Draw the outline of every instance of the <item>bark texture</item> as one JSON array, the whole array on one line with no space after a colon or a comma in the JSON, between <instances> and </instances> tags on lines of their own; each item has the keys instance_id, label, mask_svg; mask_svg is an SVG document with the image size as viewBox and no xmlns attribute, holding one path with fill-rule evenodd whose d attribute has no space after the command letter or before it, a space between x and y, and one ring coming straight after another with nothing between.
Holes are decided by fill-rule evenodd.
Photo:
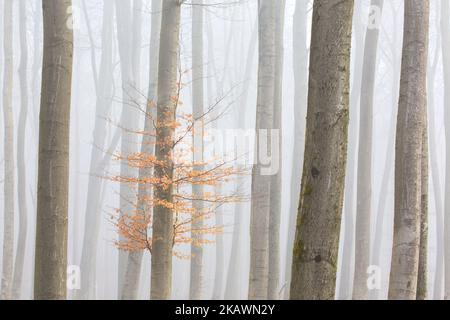
<instances>
[{"instance_id":1,"label":"bark texture","mask_svg":"<svg viewBox=\"0 0 450 320\"><path fill-rule=\"evenodd\" d=\"M395 171L395 187L394 234L388 299L416 299L419 262L420 236L421 205L422 189L421 182L423 133L425 126L423 113L426 107L426 82L428 39L429 11L429 1L410 0L405 2L405 17L399 104L397 124Z\"/></svg>"},{"instance_id":2,"label":"bark texture","mask_svg":"<svg viewBox=\"0 0 450 320\"><path fill-rule=\"evenodd\" d=\"M347 146L347 136L348 126L350 53L352 26L353 0L332 0L328 1L315 1L313 11L308 103L305 152L296 235L294 245L290 299L333 299L335 294L336 271L342 208L344 192Z\"/></svg>"},{"instance_id":3,"label":"bark texture","mask_svg":"<svg viewBox=\"0 0 450 320\"><path fill-rule=\"evenodd\" d=\"M35 262L34 299L66 299L67 247L67 239L69 163L69 135L73 46L73 34L70 13L72 4L70 0L43 0L44 36L44 44L39 137L38 191L37 200L37 216Z\"/></svg>"},{"instance_id":4,"label":"bark texture","mask_svg":"<svg viewBox=\"0 0 450 320\"><path fill-rule=\"evenodd\" d=\"M162 161L164 165L155 165L155 177L159 179L167 177L170 181L173 176L173 148L166 143L174 140L174 128L167 124L175 121L177 89L177 75L179 44L180 16L180 2L176 0L164 0L162 10L161 35L160 49L158 75L158 91L156 141L155 155L158 161ZM170 299L171 295L172 279L173 215L172 210L162 205L156 205L154 209L152 243L151 282L151 299ZM167 189L159 185L154 191L154 198L169 203L173 203L173 186L169 185Z\"/></svg>"}]
</instances>

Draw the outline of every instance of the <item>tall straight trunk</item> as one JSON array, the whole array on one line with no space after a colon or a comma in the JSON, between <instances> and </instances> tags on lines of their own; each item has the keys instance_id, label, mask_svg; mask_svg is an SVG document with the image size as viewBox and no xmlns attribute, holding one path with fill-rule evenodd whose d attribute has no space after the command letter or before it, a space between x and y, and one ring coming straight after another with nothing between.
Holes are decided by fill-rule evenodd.
<instances>
[{"instance_id":1,"label":"tall straight trunk","mask_svg":"<svg viewBox=\"0 0 450 320\"><path fill-rule=\"evenodd\" d=\"M350 89L350 104L349 111L350 115L349 128L349 137L347 157L346 180L344 194L344 213L342 225L343 225L342 253L340 273L340 283L337 295L337 299L351 299L352 295L354 248L354 240L355 236L354 223L356 187L356 159L358 139L359 121L359 105L361 89L364 45L365 34L364 26L360 18L362 16L363 4L361 1L356 1L354 6L353 23L353 37L354 46L352 49L354 58L353 65L353 77Z\"/></svg>"},{"instance_id":2,"label":"tall straight trunk","mask_svg":"<svg viewBox=\"0 0 450 320\"><path fill-rule=\"evenodd\" d=\"M36 241L34 295L34 299L66 299L67 245L67 239L69 163L69 140L71 85L73 49L73 30L68 24L70 20L69 14L71 6L71 0L43 0L44 36L44 46L39 137L39 155Z\"/></svg>"},{"instance_id":3,"label":"tall straight trunk","mask_svg":"<svg viewBox=\"0 0 450 320\"><path fill-rule=\"evenodd\" d=\"M357 173L357 196L355 240L355 270L353 288L353 299L359 300L368 298L367 276L367 272L370 262L371 211L372 189L372 156L373 124L373 111L375 79L378 47L379 29L369 26L366 33L363 64L362 82L360 100L360 122ZM382 10L384 0L371 0L371 7L375 7Z\"/></svg>"},{"instance_id":4,"label":"tall straight trunk","mask_svg":"<svg viewBox=\"0 0 450 320\"><path fill-rule=\"evenodd\" d=\"M204 94L203 37L203 0L193 0L192 29L192 95L193 115L194 119L201 119L204 112ZM191 300L197 300L201 298L202 288L202 270L203 250L201 246L202 235L194 231L191 236L192 240L191 247L190 276L190 288L189 295ZM193 135L193 152L194 170L200 172L204 170L203 165L194 165L203 161L203 121L201 120L195 124ZM197 230L203 228L203 221L201 217L203 210L203 204L201 200L193 200L193 208L195 211L192 223L192 230ZM201 199L203 195L203 185L193 185L192 188L194 199Z\"/></svg>"},{"instance_id":5,"label":"tall straight trunk","mask_svg":"<svg viewBox=\"0 0 450 320\"><path fill-rule=\"evenodd\" d=\"M307 25L308 7L309 1L297 1L295 11L293 18L293 59L294 81L295 90L294 97L294 144L293 148L290 193L289 221L287 233L287 243L285 272L283 288L284 298L289 298L289 290L291 277L292 261L292 251L295 235L295 225L297 214L300 190L301 171L303 160L304 143L306 119L307 93L308 54L307 43Z\"/></svg>"},{"instance_id":6,"label":"tall straight trunk","mask_svg":"<svg viewBox=\"0 0 450 320\"><path fill-rule=\"evenodd\" d=\"M275 43L276 49L275 83L273 115L273 129L278 130L280 139L278 143L280 144L278 155L273 155L279 157L279 165L278 172L271 177L270 194L269 240L268 238L269 245L268 272L269 272L268 289L268 299L279 299L280 286L280 230L281 208L282 176L282 93L284 50L283 46L284 38L284 20L286 1L284 0L277 1L276 12Z\"/></svg>"},{"instance_id":7,"label":"tall straight trunk","mask_svg":"<svg viewBox=\"0 0 450 320\"><path fill-rule=\"evenodd\" d=\"M20 299L26 245L27 233L27 191L26 153L25 148L26 142L25 138L28 112L28 93L27 74L28 58L27 35L27 18L25 0L19 0L19 17L20 39L20 48L21 54L19 71L21 98L21 110L19 116L18 135L18 148L17 152L18 162L18 168L19 222L19 228L18 241L15 261L14 266L13 293L14 299Z\"/></svg>"},{"instance_id":8,"label":"tall straight trunk","mask_svg":"<svg viewBox=\"0 0 450 320\"><path fill-rule=\"evenodd\" d=\"M160 179L164 178L173 179L173 150L169 144L174 138L174 128L167 124L175 122L177 102L173 97L177 97L177 80L181 3L177 0L164 0L162 10L161 35L160 43L158 75L156 146L155 151L156 159L165 165L155 165L155 178ZM170 299L171 295L172 279L173 230L173 214L172 210L162 205L155 205L153 219L151 275L151 299ZM173 185L166 187L159 185L154 188L154 198L169 203L173 203Z\"/></svg>"},{"instance_id":9,"label":"tall straight trunk","mask_svg":"<svg viewBox=\"0 0 450 320\"><path fill-rule=\"evenodd\" d=\"M448 196L450 193L450 61L446 58L450 53L450 22L448 18L450 13L450 4L446 1L442 1L441 10L441 26L442 50L444 73L444 112L446 145L445 184L444 215L444 258L445 274L444 295L444 299L450 300L450 196Z\"/></svg>"},{"instance_id":10,"label":"tall straight trunk","mask_svg":"<svg viewBox=\"0 0 450 320\"><path fill-rule=\"evenodd\" d=\"M151 9L152 13L151 18L150 53L149 59L150 63L149 72L149 85L148 89L146 115L144 123L144 130L147 134L143 136L141 148L142 153L148 155L153 155L155 147L154 140L150 134L154 131L153 120L156 116L156 111L154 104L156 101L156 95L158 74L159 47L161 24L161 18L162 0L152 0ZM138 298L139 284L143 254L143 251L138 251L129 252L123 289L122 292L122 299L129 300L135 300ZM145 202L145 198L152 194L148 186L141 184L138 189L138 202L139 214L147 215L151 214L152 208L148 207ZM139 182L152 174L152 169L143 167L139 169Z\"/></svg>"},{"instance_id":11,"label":"tall straight trunk","mask_svg":"<svg viewBox=\"0 0 450 320\"><path fill-rule=\"evenodd\" d=\"M243 243L242 242L242 225L244 220L246 203L239 202L235 204L234 217L234 221L231 248L232 255L230 256L226 278L224 297L226 299L236 299L241 298L239 291L239 287L242 285L240 269L242 261L241 259ZM246 59L246 62L244 75L251 78L253 67L253 63L257 46L257 21L255 21L255 26L252 32ZM250 79L247 79L244 86L243 93L240 104L244 110L244 114L240 113L238 125L240 129L244 129L247 110L246 106L248 102L249 88ZM247 179L245 176L240 175L237 179L236 186L236 194L239 194L246 185Z\"/></svg>"},{"instance_id":12,"label":"tall straight trunk","mask_svg":"<svg viewBox=\"0 0 450 320\"><path fill-rule=\"evenodd\" d=\"M250 238L251 244L249 290L248 299L266 299L268 292L268 284L269 270L268 266L269 258L269 241L270 191L271 176L264 175L263 168L258 158L252 170ZM273 125L273 112L275 97L276 42L275 43L276 21L276 6L274 1L270 0L262 0L258 2L259 30L259 54L257 99L256 118L256 144L258 151L264 144L268 144L269 139ZM267 148L269 153L271 148Z\"/></svg>"},{"instance_id":13,"label":"tall straight trunk","mask_svg":"<svg viewBox=\"0 0 450 320\"><path fill-rule=\"evenodd\" d=\"M429 119L429 147L430 165L435 207L436 211L435 225L436 227L436 253L434 282L432 299L437 300L442 299L443 286L444 282L444 225L442 191L440 176L436 143L437 139L435 125L435 98L434 100L435 88L436 70L438 65L442 42L439 42L436 49L433 62L428 71L428 84L429 92L428 97Z\"/></svg>"},{"instance_id":14,"label":"tall straight trunk","mask_svg":"<svg viewBox=\"0 0 450 320\"><path fill-rule=\"evenodd\" d=\"M137 152L137 139L136 134L132 131L137 128L138 122L137 123L138 116L136 108L133 104L136 104L136 83L134 82L133 67L133 54L132 49L133 45L132 26L132 6L130 1L116 0L115 3L116 8L118 45L120 58L122 103L121 126L126 129L121 133L121 141L120 152L122 156L126 157L131 154ZM120 216L133 214L134 210L133 205L136 201L133 185L122 183L120 186ZM125 275L128 256L128 252L124 250L119 250L118 255L118 297L122 296L123 281ZM136 170L128 165L127 160L123 160L120 165L120 176L126 178L131 178L136 176ZM119 235L119 242L126 240Z\"/></svg>"},{"instance_id":15,"label":"tall straight trunk","mask_svg":"<svg viewBox=\"0 0 450 320\"><path fill-rule=\"evenodd\" d=\"M404 32L399 106L397 124L395 171L395 186L394 235L389 290L389 299L416 299L417 282L419 262L420 234L421 206L421 169L424 122L424 111L426 107L426 82L429 16L429 1L410 0L405 3L405 11Z\"/></svg>"},{"instance_id":16,"label":"tall straight trunk","mask_svg":"<svg viewBox=\"0 0 450 320\"><path fill-rule=\"evenodd\" d=\"M324 2L314 2L313 14L307 119L305 152L296 235L294 244L291 288L290 299L334 299L339 239L345 180L349 110L349 79L353 4L353 0L331 0ZM333 46L328 45L332 42Z\"/></svg>"},{"instance_id":17,"label":"tall straight trunk","mask_svg":"<svg viewBox=\"0 0 450 320\"><path fill-rule=\"evenodd\" d=\"M14 222L15 176L14 153L14 127L12 103L13 85L13 41L12 37L13 29L13 22L12 18L13 14L13 0L4 0L4 20L3 28L4 32L3 41L4 62L3 83L3 105L4 127L4 209L3 232L3 250L2 269L1 292L0 297L5 300L12 298L14 251Z\"/></svg>"},{"instance_id":18,"label":"tall straight trunk","mask_svg":"<svg viewBox=\"0 0 450 320\"><path fill-rule=\"evenodd\" d=\"M113 82L112 51L113 21L113 4L110 0L103 3L103 12L101 54L100 60L99 78L93 80L98 84L95 110L96 116L93 133L93 146L91 154L89 171L91 175L88 182L87 197L85 212L84 237L82 246L81 263L80 267L83 272L83 277L81 277L81 287L76 296L79 299L94 299L96 296L96 263L101 217L101 195L103 188L103 179L100 177L104 175L103 152L106 142L107 129L103 119L109 115L112 101Z\"/></svg>"},{"instance_id":19,"label":"tall straight trunk","mask_svg":"<svg viewBox=\"0 0 450 320\"><path fill-rule=\"evenodd\" d=\"M427 286L428 284L427 273L428 235L428 145L427 122L427 114L425 109L423 112L424 120L424 127L422 135L421 174L421 202L420 225L420 240L419 259L418 272L417 289L416 300L425 300L427 297Z\"/></svg>"}]
</instances>

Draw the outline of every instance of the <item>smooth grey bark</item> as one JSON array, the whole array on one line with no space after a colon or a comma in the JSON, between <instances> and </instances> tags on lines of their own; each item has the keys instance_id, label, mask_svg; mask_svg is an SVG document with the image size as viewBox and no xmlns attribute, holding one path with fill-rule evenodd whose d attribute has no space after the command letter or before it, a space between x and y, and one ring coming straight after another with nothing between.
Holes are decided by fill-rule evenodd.
<instances>
[{"instance_id":1,"label":"smooth grey bark","mask_svg":"<svg viewBox=\"0 0 450 320\"><path fill-rule=\"evenodd\" d=\"M349 110L350 114L349 129L349 139L348 146L344 198L344 209L342 225L344 229L342 243L342 253L340 273L340 283L336 299L347 300L352 299L353 280L355 224L354 221L354 216L356 208L355 198L356 192L356 160L358 140L359 120L359 105L361 89L363 57L365 34L364 26L361 20L363 3L360 1L356 1L354 6L353 23L353 31L354 45L352 49L354 52L353 71L353 77L350 89L350 105Z\"/></svg>"},{"instance_id":2,"label":"smooth grey bark","mask_svg":"<svg viewBox=\"0 0 450 320\"><path fill-rule=\"evenodd\" d=\"M268 290L267 297L271 300L278 299L280 292L280 231L281 209L282 179L282 104L283 75L284 49L284 29L286 0L277 1L276 10L275 42L276 50L274 95L273 118L273 129L279 131L279 154L274 156L279 158L279 167L277 173L271 176L270 194L269 233L268 243L269 245L268 260Z\"/></svg>"},{"instance_id":3,"label":"smooth grey bark","mask_svg":"<svg viewBox=\"0 0 450 320\"><path fill-rule=\"evenodd\" d=\"M400 94L397 124L395 171L395 199L393 248L388 296L390 300L399 299L416 299L419 261L420 237L421 193L421 172L423 133L425 127L423 114L426 107L426 82L428 39L429 11L429 1L410 0L405 3L405 13Z\"/></svg>"},{"instance_id":4,"label":"smooth grey bark","mask_svg":"<svg viewBox=\"0 0 450 320\"><path fill-rule=\"evenodd\" d=\"M204 85L203 38L203 0L196 0L192 2L192 93L193 119L199 119L194 125L193 137L194 171L200 172L204 170L203 163L203 124L204 102ZM193 200L193 208L195 211L191 227L194 231L191 235L192 240L191 245L190 276L190 285L189 296L191 300L197 300L201 299L202 295L203 280L202 276L203 262L202 233L195 233L195 230L200 230L203 226L203 220L202 215L204 209L202 199L204 190L202 185L192 185L193 198L198 200Z\"/></svg>"},{"instance_id":5,"label":"smooth grey bark","mask_svg":"<svg viewBox=\"0 0 450 320\"><path fill-rule=\"evenodd\" d=\"M28 58L27 35L27 18L25 0L19 0L19 18L20 40L20 49L21 53L20 58L19 75L21 98L21 108L19 116L18 135L17 165L18 175L18 193L19 199L18 203L19 207L19 229L18 240L14 265L13 294L13 299L20 299L24 266L24 262L27 236L27 186L26 153L25 149L26 141L25 136L27 123L28 109L28 93L27 74Z\"/></svg>"},{"instance_id":6,"label":"smooth grey bark","mask_svg":"<svg viewBox=\"0 0 450 320\"><path fill-rule=\"evenodd\" d=\"M250 239L250 269L249 288L248 299L267 299L269 270L268 266L269 262L269 241L270 192L271 176L265 175L262 171L263 167L257 159L252 171ZM258 29L259 41L258 87L257 97L256 120L256 144L258 151L261 147L268 143L273 125L273 112L275 97L276 45L275 41L276 23L276 4L271 0L261 0L258 3L259 31ZM270 152L270 147L265 148Z\"/></svg>"},{"instance_id":7,"label":"smooth grey bark","mask_svg":"<svg viewBox=\"0 0 450 320\"><path fill-rule=\"evenodd\" d=\"M423 111L423 116L424 128L422 134L422 144L421 167L421 201L420 224L420 247L419 251L418 274L416 300L425 300L428 294L427 289L428 281L427 277L428 267L427 261L428 253L428 171L428 144L427 121L427 112L425 108Z\"/></svg>"},{"instance_id":8,"label":"smooth grey bark","mask_svg":"<svg viewBox=\"0 0 450 320\"><path fill-rule=\"evenodd\" d=\"M39 156L37 210L34 293L34 299L66 299L66 294L68 211L69 153L69 139L71 84L73 51L73 33L69 13L72 4L70 0L43 0L44 38L44 44L39 139Z\"/></svg>"},{"instance_id":9,"label":"smooth grey bark","mask_svg":"<svg viewBox=\"0 0 450 320\"><path fill-rule=\"evenodd\" d=\"M150 63L149 72L149 84L147 96L147 101L146 114L144 124L144 134L141 147L141 153L148 155L153 155L155 147L154 139L151 135L154 131L153 121L156 117L156 111L155 104L157 100L156 96L158 75L159 48L161 24L161 18L162 0L152 0L151 7L152 14L151 17L150 52L149 59ZM139 283L142 266L143 251L134 251L129 253L126 270L124 285L122 292L122 299L129 300L136 300L138 297ZM143 199L151 194L151 187L141 183L138 189L138 202L139 214L147 215L151 214L152 210ZM139 181L142 181L145 177L149 177L152 173L151 168L139 168Z\"/></svg>"},{"instance_id":10,"label":"smooth grey bark","mask_svg":"<svg viewBox=\"0 0 450 320\"><path fill-rule=\"evenodd\" d=\"M353 0L332 0L328 1L315 1L313 11L308 103L305 152L296 234L294 245L290 299L334 299L335 289L339 239L344 191L347 149L347 142L349 111L349 82ZM329 43L334 43L330 48Z\"/></svg>"},{"instance_id":11,"label":"smooth grey bark","mask_svg":"<svg viewBox=\"0 0 450 320\"><path fill-rule=\"evenodd\" d=\"M3 13L3 28L4 32L3 39L3 55L4 59L3 84L3 107L4 129L4 205L3 232L3 250L2 267L1 290L0 296L2 300L12 299L13 284L14 246L14 227L15 209L14 205L15 193L15 175L14 152L14 127L12 103L13 96L13 39L12 35L13 31L13 0L4 0Z\"/></svg>"},{"instance_id":12,"label":"smooth grey bark","mask_svg":"<svg viewBox=\"0 0 450 320\"><path fill-rule=\"evenodd\" d=\"M355 235L355 270L353 288L353 299L360 300L368 298L367 271L370 264L370 252L372 190L372 177L373 125L373 114L374 94L376 70L378 46L379 28L369 25L366 32L363 63L361 92L360 99L360 110L358 158L357 171L357 197ZM382 12L384 0L371 0L371 7L378 7Z\"/></svg>"},{"instance_id":13,"label":"smooth grey bark","mask_svg":"<svg viewBox=\"0 0 450 320\"><path fill-rule=\"evenodd\" d=\"M96 296L96 263L101 217L101 211L102 197L98 196L102 193L103 188L104 162L104 152L106 141L107 130L105 120L108 116L110 112L112 102L113 80L112 42L113 32L113 3L107 0L103 5L102 38L101 45L102 51L100 59L99 78L93 79L97 86L96 108L95 110L96 118L92 135L93 139L93 146L91 154L89 171L91 175L88 181L84 231L80 268L83 273L81 280L81 288L76 294L76 299L94 299ZM93 68L96 66L92 60Z\"/></svg>"},{"instance_id":14,"label":"smooth grey bark","mask_svg":"<svg viewBox=\"0 0 450 320\"><path fill-rule=\"evenodd\" d=\"M239 289L241 285L241 278L240 269L242 261L241 257L242 253L242 227L245 214L246 214L245 209L246 204L242 202L238 202L235 206L233 231L231 247L231 252L233 253L230 257L227 271L224 298L227 299L240 299ZM245 70L244 74L249 78L251 78L253 67L253 62L255 57L257 45L257 21L255 21L255 25L252 32L247 54L245 65ZM245 128L245 121L248 108L244 108L248 102L249 88L250 79L247 79L244 85L243 94L240 103L244 111L240 115L238 121L238 126L241 130ZM235 193L239 195L246 186L247 178L241 175L237 179Z\"/></svg>"},{"instance_id":15,"label":"smooth grey bark","mask_svg":"<svg viewBox=\"0 0 450 320\"><path fill-rule=\"evenodd\" d=\"M176 109L177 105L173 98L177 96L177 79L179 44L180 20L181 3L177 0L164 0L162 10L161 36L159 56L158 79L158 91L156 141L155 155L157 160L164 162L164 166L155 165L155 177L159 179L166 177L171 180L173 176L173 149L166 143L174 140L174 129L166 124L175 121ZM155 205L154 210L153 221L151 275L151 299L170 299L171 295L172 279L173 227L173 211L161 205ZM173 202L172 184L167 188L157 185L154 190L154 198L171 203Z\"/></svg>"},{"instance_id":16,"label":"smooth grey bark","mask_svg":"<svg viewBox=\"0 0 450 320\"><path fill-rule=\"evenodd\" d=\"M289 224L288 223L287 249L285 271L283 288L283 295L285 299L289 298L289 292L291 276L292 262L292 251L295 235L295 224L297 217L300 189L301 172L303 161L303 156L305 137L305 133L307 101L308 48L307 47L307 23L308 7L309 1L297 1L293 19L293 59L294 81L295 90L294 97L294 144L293 148L290 190Z\"/></svg>"},{"instance_id":17,"label":"smooth grey bark","mask_svg":"<svg viewBox=\"0 0 450 320\"><path fill-rule=\"evenodd\" d=\"M448 1L441 1L441 26L442 50L444 73L444 108L445 130L445 135L446 139L445 146L446 153L445 176L445 182L444 217L444 264L445 268L444 277L445 281L444 288L444 299L450 300L450 196L448 196L450 193L450 61L446 58L450 53L450 22L448 18L450 13L450 7Z\"/></svg>"}]
</instances>

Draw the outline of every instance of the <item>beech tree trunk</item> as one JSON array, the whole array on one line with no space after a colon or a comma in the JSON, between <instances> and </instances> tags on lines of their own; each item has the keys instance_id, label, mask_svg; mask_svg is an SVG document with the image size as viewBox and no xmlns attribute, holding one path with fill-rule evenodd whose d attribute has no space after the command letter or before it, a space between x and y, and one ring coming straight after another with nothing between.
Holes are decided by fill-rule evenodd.
<instances>
[{"instance_id":1,"label":"beech tree trunk","mask_svg":"<svg viewBox=\"0 0 450 320\"><path fill-rule=\"evenodd\" d=\"M158 161L164 162L164 166L160 165L155 165L155 177L159 179L166 177L171 180L173 176L173 149L166 143L174 140L174 128L167 123L174 123L177 105L174 98L177 94L177 78L181 3L177 0L164 0L162 10L161 35L160 49L158 75L158 90L156 143L155 154ZM151 299L170 299L171 295L172 279L173 225L173 211L162 204L154 207L153 223L152 246L151 281ZM173 185L167 187L157 186L154 190L154 198L168 203L173 203Z\"/></svg>"},{"instance_id":2,"label":"beech tree trunk","mask_svg":"<svg viewBox=\"0 0 450 320\"><path fill-rule=\"evenodd\" d=\"M418 278L416 300L425 300L427 297L427 287L428 283L427 274L428 235L428 145L427 122L427 114L426 109L423 112L424 120L423 118L424 126L422 137L422 146L421 169L421 202L420 225L420 244L419 255Z\"/></svg>"},{"instance_id":3,"label":"beech tree trunk","mask_svg":"<svg viewBox=\"0 0 450 320\"><path fill-rule=\"evenodd\" d=\"M315 1L313 11L307 120L305 154L296 233L293 255L292 277L290 299L333 299L335 295L336 272L346 167L349 94L350 49L351 45L353 0L330 0L328 1Z\"/></svg>"},{"instance_id":4,"label":"beech tree trunk","mask_svg":"<svg viewBox=\"0 0 450 320\"><path fill-rule=\"evenodd\" d=\"M34 288L34 299L66 299L67 246L67 239L69 163L69 137L71 86L73 49L73 34L70 13L72 4L70 0L43 0L44 38L44 44L39 139L39 154L36 239Z\"/></svg>"},{"instance_id":5,"label":"beech tree trunk","mask_svg":"<svg viewBox=\"0 0 450 320\"><path fill-rule=\"evenodd\" d=\"M13 93L13 40L12 36L13 30L13 0L5 0L3 8L4 21L3 28L4 32L3 41L4 62L3 81L3 106L4 128L4 205L3 232L3 252L2 267L1 290L1 299L6 300L12 298L14 254L14 231L15 175L14 152L14 127L12 103Z\"/></svg>"},{"instance_id":6,"label":"beech tree trunk","mask_svg":"<svg viewBox=\"0 0 450 320\"><path fill-rule=\"evenodd\" d=\"M426 104L426 82L429 16L429 0L411 0L405 2L404 34L399 106L397 124L395 171L395 186L394 235L389 290L389 299L416 299L419 262L422 184L421 184L423 133L425 128L424 115Z\"/></svg>"}]
</instances>

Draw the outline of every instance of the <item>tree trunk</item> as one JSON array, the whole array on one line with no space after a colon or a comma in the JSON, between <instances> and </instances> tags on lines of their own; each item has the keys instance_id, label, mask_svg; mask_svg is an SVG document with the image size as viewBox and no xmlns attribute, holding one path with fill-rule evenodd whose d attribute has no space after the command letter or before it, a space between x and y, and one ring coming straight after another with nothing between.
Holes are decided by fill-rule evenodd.
<instances>
[{"instance_id":1,"label":"tree trunk","mask_svg":"<svg viewBox=\"0 0 450 320\"><path fill-rule=\"evenodd\" d=\"M305 154L296 235L294 244L291 288L290 299L333 299L335 295L335 287L341 216L344 192L347 146L348 123L350 54L352 26L353 0L331 0L324 2L314 2L312 26L309 85ZM329 43L334 43L330 48Z\"/></svg>"},{"instance_id":2,"label":"tree trunk","mask_svg":"<svg viewBox=\"0 0 450 320\"><path fill-rule=\"evenodd\" d=\"M280 230L281 208L282 174L282 93L284 50L283 46L284 38L284 20L286 0L279 0L276 6L276 16L275 39L276 53L275 80L273 116L273 129L279 131L279 154L274 156L279 156L279 167L277 173L271 176L270 195L269 238L268 237L269 247L268 270L269 274L268 287L268 299L274 300L279 298L280 284Z\"/></svg>"},{"instance_id":3,"label":"tree trunk","mask_svg":"<svg viewBox=\"0 0 450 320\"><path fill-rule=\"evenodd\" d=\"M283 288L284 298L289 298L289 291L291 278L292 260L292 251L295 235L295 224L297 217L300 190L301 170L303 162L304 140L305 134L307 97L308 51L306 42L307 36L307 25L308 7L309 1L297 1L293 21L293 63L295 91L294 96L294 147L293 151L290 190L290 198L289 221L288 228L285 273Z\"/></svg>"},{"instance_id":4,"label":"tree trunk","mask_svg":"<svg viewBox=\"0 0 450 320\"><path fill-rule=\"evenodd\" d=\"M171 181L173 174L173 151L170 143L174 138L174 128L167 123L172 123L175 119L177 103L173 97L177 97L177 80L180 22L180 2L176 0L164 0L162 10L161 34L165 37L161 37L158 74L158 90L156 144L155 152L157 161L163 161L165 166L155 165L155 175L157 179L167 178ZM154 205L152 244L151 283L151 299L170 299L171 295L172 277L173 227L173 214L172 210L162 205ZM166 188L159 184L154 190L154 199L173 204L172 184Z\"/></svg>"},{"instance_id":5,"label":"tree trunk","mask_svg":"<svg viewBox=\"0 0 450 320\"><path fill-rule=\"evenodd\" d=\"M25 256L27 233L27 193L26 150L26 140L25 138L28 112L28 96L27 73L28 58L27 35L27 18L25 0L19 1L19 17L20 39L20 48L21 54L19 71L21 98L21 110L19 115L18 138L18 148L17 152L18 162L18 174L19 216L19 231L16 255L14 266L13 295L13 299L20 299L21 292L24 260Z\"/></svg>"},{"instance_id":6,"label":"tree trunk","mask_svg":"<svg viewBox=\"0 0 450 320\"><path fill-rule=\"evenodd\" d=\"M423 118L424 126L422 137L423 137L422 144L421 169L421 203L420 226L420 241L419 258L417 290L416 299L419 300L425 300L427 297L427 272L428 236L428 145L427 122L427 115L425 107L423 111L424 120Z\"/></svg>"},{"instance_id":7,"label":"tree trunk","mask_svg":"<svg viewBox=\"0 0 450 320\"><path fill-rule=\"evenodd\" d=\"M411 0L405 2L404 34L399 106L397 124L395 171L395 186L394 235L389 290L389 299L416 299L417 282L419 262L421 206L421 170L423 135L424 125L423 114L426 107L426 82L429 12L429 0Z\"/></svg>"},{"instance_id":8,"label":"tree trunk","mask_svg":"<svg viewBox=\"0 0 450 320\"><path fill-rule=\"evenodd\" d=\"M357 206L355 240L355 271L353 287L353 299L360 300L368 298L367 276L367 272L370 262L371 207L372 193L372 165L373 111L375 78L376 70L379 32L379 28L369 26L366 33L364 55L361 92L360 99L360 122L358 154L357 175ZM383 8L383 0L371 0L371 7Z\"/></svg>"},{"instance_id":9,"label":"tree trunk","mask_svg":"<svg viewBox=\"0 0 450 320\"><path fill-rule=\"evenodd\" d=\"M150 50L150 67L149 84L147 98L147 105L146 114L151 115L145 117L144 130L147 134L154 131L153 120L156 116L156 111L154 104L157 99L156 95L158 75L159 47L161 23L161 18L162 0L152 0L151 8L152 12L151 21ZM138 297L139 284L143 254L143 251L134 251L129 253L124 283L124 287L122 291L122 299L129 300L136 300ZM138 206L141 214L147 215L151 214L152 209L145 204L145 198L151 194L150 187L143 185L139 185L138 194ZM153 155L155 147L154 140L151 135L145 134L142 141L141 152L147 155ZM139 169L139 181L152 174L152 170L144 167Z\"/></svg>"},{"instance_id":10,"label":"tree trunk","mask_svg":"<svg viewBox=\"0 0 450 320\"><path fill-rule=\"evenodd\" d=\"M450 62L447 58L450 53L450 22L448 18L450 13L450 6L448 1L442 1L441 14L441 25L442 47L442 51L444 70L444 108L445 130L446 143L445 186L445 195L444 204L444 259L445 273L444 280L445 278L444 291L444 299L450 300L450 196L448 196L450 193Z\"/></svg>"},{"instance_id":11,"label":"tree trunk","mask_svg":"<svg viewBox=\"0 0 450 320\"><path fill-rule=\"evenodd\" d=\"M256 163L253 167L252 171L250 241L251 239L250 274L248 299L267 299L269 270L268 266L269 258L269 240L270 190L271 176L265 175L262 171L263 167L257 158ZM275 43L276 21L276 6L274 1L270 0L262 0L258 2L259 18L259 50L258 83L256 118L256 149L260 152L261 146L268 143L273 125L273 112L275 97L276 42ZM270 148L268 148L267 152L270 152ZM259 158L257 154L255 157Z\"/></svg>"},{"instance_id":12,"label":"tree trunk","mask_svg":"<svg viewBox=\"0 0 450 320\"><path fill-rule=\"evenodd\" d=\"M13 87L13 41L12 37L13 29L13 0L4 0L4 20L3 28L4 32L3 41L4 60L3 93L4 134L4 209L3 232L3 251L2 270L1 293L1 299L7 300L12 298L14 251L14 229L15 177L14 152L14 127L12 103Z\"/></svg>"},{"instance_id":13,"label":"tree trunk","mask_svg":"<svg viewBox=\"0 0 450 320\"><path fill-rule=\"evenodd\" d=\"M203 0L193 1L192 14L192 94L193 115L194 119L201 119L204 112L204 98L203 43ZM203 249L201 243L202 235L194 231L191 236L192 240L191 247L190 276L190 289L189 296L191 300L199 300L201 297L203 283L202 282L202 269ZM203 166L194 164L203 162L203 121L200 120L195 123L193 134L194 171L200 172L204 170ZM203 228L203 221L201 217L203 213L203 202L200 200L193 200L193 208L195 211L192 223L191 230L197 230ZM203 195L203 185L193 185L192 188L194 199L201 199Z\"/></svg>"},{"instance_id":14,"label":"tree trunk","mask_svg":"<svg viewBox=\"0 0 450 320\"><path fill-rule=\"evenodd\" d=\"M112 101L113 81L112 53L113 21L113 3L109 1L103 3L102 42L102 50L99 73L99 78L93 80L98 84L96 102L96 119L93 134L93 146L91 154L89 173L91 174L88 183L83 244L81 260L81 270L83 270L83 277L81 277L81 287L77 294L77 299L94 299L96 296L96 264L98 241L101 219L101 195L103 188L103 179L101 178L104 174L103 153L106 143L106 132L107 130L104 118L108 117Z\"/></svg>"},{"instance_id":15,"label":"tree trunk","mask_svg":"<svg viewBox=\"0 0 450 320\"><path fill-rule=\"evenodd\" d=\"M71 0L43 0L44 36L44 50L40 117L39 144L38 195L36 237L34 299L66 299L67 245L67 235L69 163L69 136L71 85L73 49L73 34L70 15L71 5Z\"/></svg>"}]
</instances>

